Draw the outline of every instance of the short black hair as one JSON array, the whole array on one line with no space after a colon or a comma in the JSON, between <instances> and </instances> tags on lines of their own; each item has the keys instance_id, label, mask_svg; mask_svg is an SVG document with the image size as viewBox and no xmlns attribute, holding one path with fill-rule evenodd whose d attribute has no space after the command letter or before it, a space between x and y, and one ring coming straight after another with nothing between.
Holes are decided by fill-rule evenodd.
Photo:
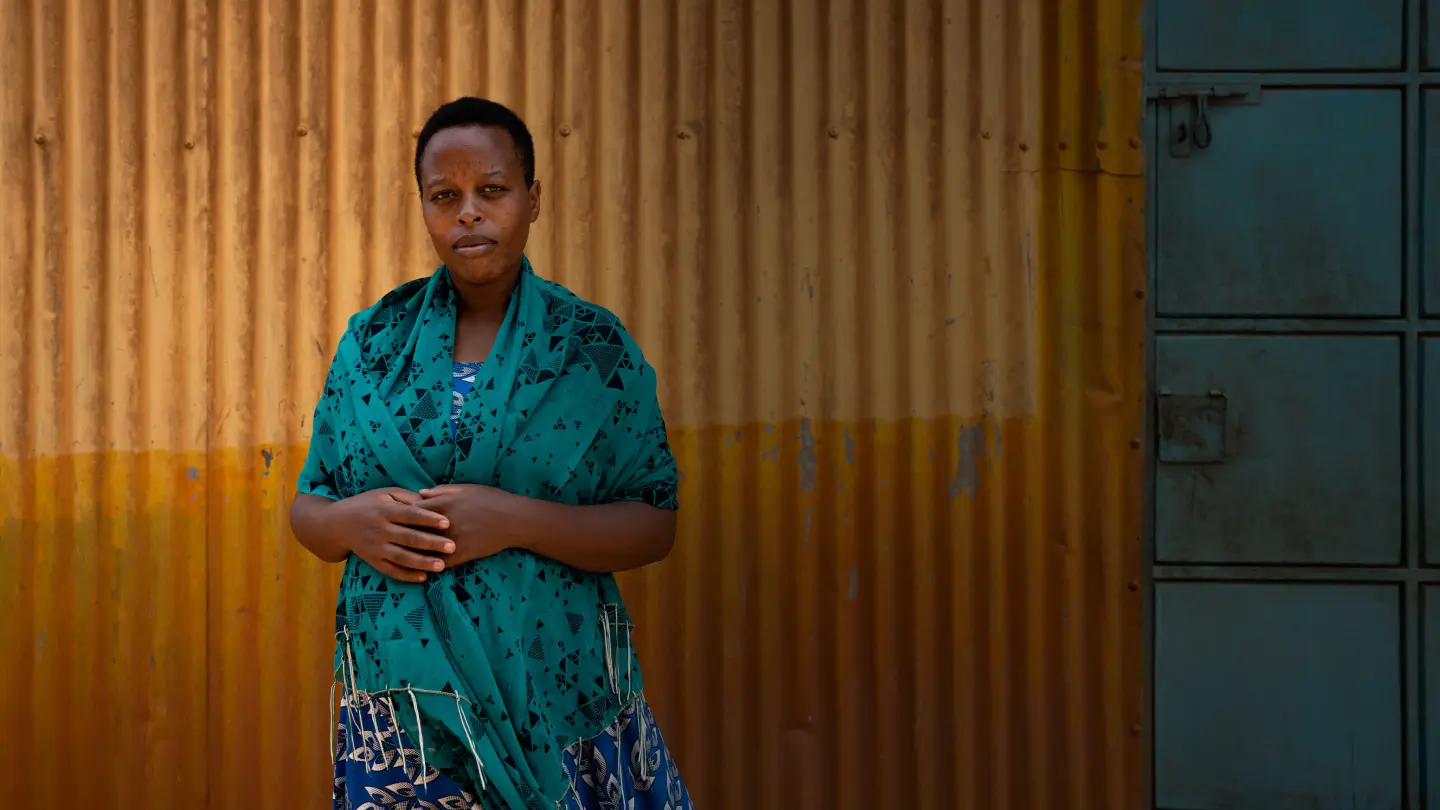
<instances>
[{"instance_id":1,"label":"short black hair","mask_svg":"<svg viewBox=\"0 0 1440 810\"><path fill-rule=\"evenodd\" d=\"M476 97L461 97L442 105L433 112L419 133L415 151L414 166L417 185L423 189L421 177L421 161L426 147L435 134L446 129L469 126L497 127L507 131L515 144L522 166L527 189L533 186L535 177L535 154L532 136L524 121L511 109L495 101Z\"/></svg>"}]
</instances>

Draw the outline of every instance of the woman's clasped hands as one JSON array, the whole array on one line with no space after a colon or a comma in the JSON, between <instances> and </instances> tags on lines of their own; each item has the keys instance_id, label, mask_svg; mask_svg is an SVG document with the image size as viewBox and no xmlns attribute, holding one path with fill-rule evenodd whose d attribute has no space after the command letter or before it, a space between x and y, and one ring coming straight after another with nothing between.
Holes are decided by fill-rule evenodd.
<instances>
[{"instance_id":1,"label":"woman's clasped hands","mask_svg":"<svg viewBox=\"0 0 1440 810\"><path fill-rule=\"evenodd\" d=\"M397 580L417 583L426 581L427 575L493 555L509 547L499 530L506 500L518 497L491 487L469 484L450 484L415 492L393 487L369 491L333 503L330 514L337 530L347 537L350 550L378 571Z\"/></svg>"}]
</instances>

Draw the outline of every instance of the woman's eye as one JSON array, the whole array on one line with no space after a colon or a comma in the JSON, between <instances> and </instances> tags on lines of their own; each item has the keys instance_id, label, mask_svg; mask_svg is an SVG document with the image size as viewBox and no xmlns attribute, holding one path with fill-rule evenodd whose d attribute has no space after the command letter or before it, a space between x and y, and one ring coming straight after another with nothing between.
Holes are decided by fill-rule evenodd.
<instances>
[{"instance_id":1,"label":"woman's eye","mask_svg":"<svg viewBox=\"0 0 1440 810\"><path fill-rule=\"evenodd\" d=\"M431 197L432 201L438 201L449 198L451 196L453 196L453 192L447 191L438 192Z\"/></svg>"}]
</instances>

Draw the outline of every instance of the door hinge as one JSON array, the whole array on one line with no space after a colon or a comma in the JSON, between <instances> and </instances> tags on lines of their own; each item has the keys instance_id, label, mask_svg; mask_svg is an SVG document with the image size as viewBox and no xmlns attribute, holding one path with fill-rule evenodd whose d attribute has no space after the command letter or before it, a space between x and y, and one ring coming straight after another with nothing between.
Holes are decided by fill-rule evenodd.
<instances>
[{"instance_id":1,"label":"door hinge","mask_svg":"<svg viewBox=\"0 0 1440 810\"><path fill-rule=\"evenodd\" d=\"M1167 83L1146 86L1146 100L1165 103L1168 107L1170 124L1169 147L1171 155L1178 158L1190 157L1192 149L1207 149L1214 139L1209 107L1212 102L1248 106L1260 104L1261 90L1260 85L1227 85L1207 83Z\"/></svg>"}]
</instances>

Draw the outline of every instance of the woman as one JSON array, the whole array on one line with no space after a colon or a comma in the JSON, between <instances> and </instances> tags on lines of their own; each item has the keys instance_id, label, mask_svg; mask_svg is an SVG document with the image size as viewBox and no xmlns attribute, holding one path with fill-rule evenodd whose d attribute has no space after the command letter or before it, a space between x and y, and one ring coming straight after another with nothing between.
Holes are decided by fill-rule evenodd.
<instances>
[{"instance_id":1,"label":"woman","mask_svg":"<svg viewBox=\"0 0 1440 810\"><path fill-rule=\"evenodd\" d=\"M615 315L534 274L523 250L541 206L531 135L516 114L493 101L465 97L437 109L420 133L414 162L424 221L442 265L431 277L406 283L349 320L315 413L311 445L290 517L297 539L323 561L345 562L337 608L336 674L342 690L335 754L335 808L691 808L689 797L642 695L628 618L613 573L654 563L668 555L674 540L677 476L657 398L654 372Z\"/></svg>"}]
</instances>

